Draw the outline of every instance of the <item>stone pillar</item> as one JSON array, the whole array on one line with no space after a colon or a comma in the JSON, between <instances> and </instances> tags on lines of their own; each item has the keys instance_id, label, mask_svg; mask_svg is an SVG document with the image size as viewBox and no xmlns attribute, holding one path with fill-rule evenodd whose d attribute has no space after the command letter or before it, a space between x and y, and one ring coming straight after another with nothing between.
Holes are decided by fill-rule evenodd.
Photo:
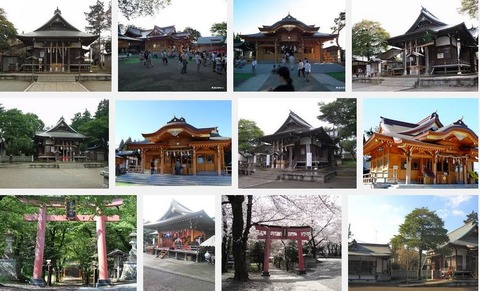
<instances>
[{"instance_id":1,"label":"stone pillar","mask_svg":"<svg viewBox=\"0 0 480 291\"><path fill-rule=\"evenodd\" d=\"M105 223L106 217L102 215L99 210L96 217L96 233L97 239L98 259L99 275L99 279L95 287L109 286L111 283L108 276L107 252L106 245L106 230Z\"/></svg>"},{"instance_id":2,"label":"stone pillar","mask_svg":"<svg viewBox=\"0 0 480 291\"><path fill-rule=\"evenodd\" d=\"M129 243L132 247L129 253L129 256L127 262L124 262L123 266L123 270L122 274L120 278L121 281L134 281L136 280L137 268L137 235L136 230L134 230L129 234L130 239Z\"/></svg>"},{"instance_id":3,"label":"stone pillar","mask_svg":"<svg viewBox=\"0 0 480 291\"><path fill-rule=\"evenodd\" d=\"M46 215L47 209L46 211L46 206L41 206L39 210L37 228L37 232L35 248L35 254L34 265L33 276L31 280L31 284L35 286L45 287L46 283L43 277L42 271L43 267L43 262L45 239L45 230L47 218Z\"/></svg>"}]
</instances>

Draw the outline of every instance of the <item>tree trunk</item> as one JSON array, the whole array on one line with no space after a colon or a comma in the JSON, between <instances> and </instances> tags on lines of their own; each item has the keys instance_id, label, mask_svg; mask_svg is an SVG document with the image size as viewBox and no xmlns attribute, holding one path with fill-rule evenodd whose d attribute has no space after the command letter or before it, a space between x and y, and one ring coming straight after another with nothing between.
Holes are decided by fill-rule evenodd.
<instances>
[{"instance_id":1,"label":"tree trunk","mask_svg":"<svg viewBox=\"0 0 480 291\"><path fill-rule=\"evenodd\" d=\"M420 247L419 252L418 260L417 275L417 280L420 280L421 278L421 270L422 266L421 262L422 258L422 250Z\"/></svg>"},{"instance_id":2,"label":"tree trunk","mask_svg":"<svg viewBox=\"0 0 480 291\"><path fill-rule=\"evenodd\" d=\"M228 261L228 248L227 246L228 228L226 220L224 220L223 223L223 227L224 235L222 238L222 274L228 272L228 267L227 269ZM225 218L225 212L223 206L222 207L222 214Z\"/></svg>"},{"instance_id":3,"label":"tree trunk","mask_svg":"<svg viewBox=\"0 0 480 291\"><path fill-rule=\"evenodd\" d=\"M245 247L243 244L243 229L244 225L243 214L243 206L244 196L238 195L229 195L228 199L232 207L232 213L233 217L232 226L232 238L233 240L232 251L234 259L234 281L248 281L248 276L246 261Z\"/></svg>"}]
</instances>

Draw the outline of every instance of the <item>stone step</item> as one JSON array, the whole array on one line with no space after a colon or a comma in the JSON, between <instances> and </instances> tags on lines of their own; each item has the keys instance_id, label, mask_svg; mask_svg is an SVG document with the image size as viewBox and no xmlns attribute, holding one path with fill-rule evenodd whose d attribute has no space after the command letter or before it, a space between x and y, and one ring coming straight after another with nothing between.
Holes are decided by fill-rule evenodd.
<instances>
[{"instance_id":1,"label":"stone step","mask_svg":"<svg viewBox=\"0 0 480 291\"><path fill-rule=\"evenodd\" d=\"M383 80L381 83L382 86L399 86L410 87L414 87L417 80L417 78L383 78Z\"/></svg>"},{"instance_id":2,"label":"stone step","mask_svg":"<svg viewBox=\"0 0 480 291\"><path fill-rule=\"evenodd\" d=\"M189 185L196 186L194 185L217 186L231 186L231 176L227 175L218 176L196 175L182 175L152 174L154 175L146 174L132 173L128 173L121 176L117 176L116 179L117 182L148 185L169 186L185 186Z\"/></svg>"},{"instance_id":3,"label":"stone step","mask_svg":"<svg viewBox=\"0 0 480 291\"><path fill-rule=\"evenodd\" d=\"M37 82L76 82L76 75L70 74L40 74L39 76L38 74Z\"/></svg>"}]
</instances>

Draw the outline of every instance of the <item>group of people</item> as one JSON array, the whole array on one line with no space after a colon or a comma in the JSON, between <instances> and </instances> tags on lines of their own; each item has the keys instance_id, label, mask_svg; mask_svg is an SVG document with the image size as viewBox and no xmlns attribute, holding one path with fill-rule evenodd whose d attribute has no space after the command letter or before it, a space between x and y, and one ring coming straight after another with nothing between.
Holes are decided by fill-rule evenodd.
<instances>
[{"instance_id":1,"label":"group of people","mask_svg":"<svg viewBox=\"0 0 480 291\"><path fill-rule=\"evenodd\" d=\"M311 69L312 69L311 65L305 57L304 61L303 62L300 58L297 65L298 71L298 76L299 78L301 73L308 83L310 81L309 78L309 77L311 73Z\"/></svg>"}]
</instances>

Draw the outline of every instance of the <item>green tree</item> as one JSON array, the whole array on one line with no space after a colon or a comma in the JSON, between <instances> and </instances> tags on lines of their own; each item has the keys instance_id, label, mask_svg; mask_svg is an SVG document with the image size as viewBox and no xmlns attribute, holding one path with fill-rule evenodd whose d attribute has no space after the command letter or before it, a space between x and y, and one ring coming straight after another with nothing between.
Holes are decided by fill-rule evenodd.
<instances>
[{"instance_id":1,"label":"green tree","mask_svg":"<svg viewBox=\"0 0 480 291\"><path fill-rule=\"evenodd\" d=\"M254 149L263 143L259 140L264 134L262 130L258 127L254 121L244 119L240 119L238 123L238 149L240 153L251 153Z\"/></svg>"},{"instance_id":2,"label":"green tree","mask_svg":"<svg viewBox=\"0 0 480 291\"><path fill-rule=\"evenodd\" d=\"M5 10L2 8L0 8L0 51L4 51L9 50L11 42L15 40L15 36L17 32L13 24L7 19Z\"/></svg>"},{"instance_id":3,"label":"green tree","mask_svg":"<svg viewBox=\"0 0 480 291\"><path fill-rule=\"evenodd\" d=\"M439 245L443 244L449 241L443 220L433 211L428 210L428 208L416 208L405 217L404 223L399 226L399 234L392 238L393 243L394 241L396 245L403 244L411 248L415 248L418 252L418 258L417 279L421 278L422 253L424 250L437 249Z\"/></svg>"},{"instance_id":4,"label":"green tree","mask_svg":"<svg viewBox=\"0 0 480 291\"><path fill-rule=\"evenodd\" d=\"M212 24L210 31L213 35L222 36L226 36L227 30L227 24L226 22L222 22L220 23L216 23Z\"/></svg>"},{"instance_id":5,"label":"green tree","mask_svg":"<svg viewBox=\"0 0 480 291\"><path fill-rule=\"evenodd\" d=\"M250 258L253 263L257 264L258 271L264 270L263 269L264 258L265 248L265 244L264 242L256 241L250 247Z\"/></svg>"},{"instance_id":6,"label":"green tree","mask_svg":"<svg viewBox=\"0 0 480 291\"><path fill-rule=\"evenodd\" d=\"M197 41L200 36L201 38L201 33L197 30L190 27L186 27L184 30L184 32L188 33L192 38L195 41Z\"/></svg>"},{"instance_id":7,"label":"green tree","mask_svg":"<svg viewBox=\"0 0 480 291\"><path fill-rule=\"evenodd\" d=\"M356 153L356 110L357 110L355 98L340 98L335 101L330 103L320 102L319 105L321 114L317 117L319 120L326 121L332 124L338 133L335 139L336 143L338 143L340 147L350 153L355 159Z\"/></svg>"},{"instance_id":8,"label":"green tree","mask_svg":"<svg viewBox=\"0 0 480 291\"><path fill-rule=\"evenodd\" d=\"M368 20L363 20L355 24L352 29L352 54L355 56L359 56L366 57L369 61L373 57L386 50L388 46L386 41L391 35L383 28L379 22Z\"/></svg>"},{"instance_id":9,"label":"green tree","mask_svg":"<svg viewBox=\"0 0 480 291\"><path fill-rule=\"evenodd\" d=\"M467 214L467 218L463 221L465 224L471 222L478 223L478 213L472 210L473 211L469 214Z\"/></svg>"},{"instance_id":10,"label":"green tree","mask_svg":"<svg viewBox=\"0 0 480 291\"><path fill-rule=\"evenodd\" d=\"M120 11L126 19L130 20L137 17L142 16L153 16L160 10L171 4L171 0L118 0L118 6Z\"/></svg>"},{"instance_id":11,"label":"green tree","mask_svg":"<svg viewBox=\"0 0 480 291\"><path fill-rule=\"evenodd\" d=\"M461 6L458 8L458 12L462 13L460 14L465 14L469 16L469 17L473 19L477 19L478 17L478 7L479 5L478 0L461 0Z\"/></svg>"},{"instance_id":12,"label":"green tree","mask_svg":"<svg viewBox=\"0 0 480 291\"><path fill-rule=\"evenodd\" d=\"M74 116L71 120L71 122L70 126L74 129L78 131L80 130L80 128L90 121L92 120L92 116L90 112L86 109L85 110L83 113L83 114L79 112L74 114Z\"/></svg>"},{"instance_id":13,"label":"green tree","mask_svg":"<svg viewBox=\"0 0 480 291\"><path fill-rule=\"evenodd\" d=\"M85 28L87 32L91 33L98 36L98 38L93 46L93 54L92 58L94 59L96 64L100 64L99 62L101 58L102 49L101 46L102 46L101 33L105 31L111 27L111 21L109 17L111 18L107 11L104 10L104 4L101 0L97 0L96 4L90 6L90 11L84 13L86 17L88 24ZM111 6L110 9L110 13L111 15Z\"/></svg>"},{"instance_id":14,"label":"green tree","mask_svg":"<svg viewBox=\"0 0 480 291\"><path fill-rule=\"evenodd\" d=\"M345 12L340 12L338 17L334 19L334 26L331 27L332 33L335 34L339 35L341 31L345 27L346 23ZM336 43L338 47L340 47L339 40L337 36L336 41Z\"/></svg>"},{"instance_id":15,"label":"green tree","mask_svg":"<svg viewBox=\"0 0 480 291\"><path fill-rule=\"evenodd\" d=\"M8 110L0 111L0 131L2 136L5 140L7 152L7 156L9 154L17 155L22 154L30 155L34 153L33 139L36 132L42 130L44 127L44 123L39 119L37 115L30 113L24 114L21 110L15 109L10 109Z\"/></svg>"}]
</instances>

